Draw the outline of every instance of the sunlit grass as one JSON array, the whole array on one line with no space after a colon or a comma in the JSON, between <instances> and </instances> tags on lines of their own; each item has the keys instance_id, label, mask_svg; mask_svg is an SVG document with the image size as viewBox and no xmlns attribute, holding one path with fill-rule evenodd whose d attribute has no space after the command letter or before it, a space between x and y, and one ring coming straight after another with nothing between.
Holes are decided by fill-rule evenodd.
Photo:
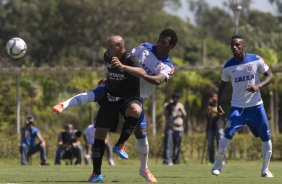
<instances>
[{"instance_id":1,"label":"sunlit grass","mask_svg":"<svg viewBox=\"0 0 282 184\"><path fill-rule=\"evenodd\" d=\"M150 168L158 180L159 183L170 183L180 184L184 183L195 184L201 183L206 184L214 183L215 184L225 183L232 184L246 184L250 183L254 184L277 183L282 183L282 162L272 162L270 168L276 178L262 178L260 175L261 161L230 161L223 169L222 175L215 177L210 174L211 165L204 164L203 166L200 162L196 162L177 165L169 166L162 165L160 160L157 164L155 160L151 160L150 164ZM39 165L37 161L33 161L33 165L24 166L20 166L17 161L7 161L0 160L0 183L49 183L85 183L87 180L92 170L92 166L64 166L66 165L56 166L52 165L43 167ZM144 179L139 174L139 166L137 160L127 160L129 161L118 160L115 167L111 167L107 166L105 161L102 170L102 174L105 178L104 183L144 183Z\"/></svg>"}]
</instances>

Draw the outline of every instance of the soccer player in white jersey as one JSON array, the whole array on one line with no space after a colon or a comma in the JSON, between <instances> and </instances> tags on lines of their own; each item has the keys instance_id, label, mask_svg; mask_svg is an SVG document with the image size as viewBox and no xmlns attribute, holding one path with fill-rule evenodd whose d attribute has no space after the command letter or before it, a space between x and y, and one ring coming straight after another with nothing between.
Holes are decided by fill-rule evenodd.
<instances>
[{"instance_id":1,"label":"soccer player in white jersey","mask_svg":"<svg viewBox=\"0 0 282 184\"><path fill-rule=\"evenodd\" d=\"M157 44L146 43L138 46L132 50L132 53L139 58L143 68L146 72L147 75L142 78L140 82L140 97L147 97L154 91L156 86L162 83L167 81L174 72L174 67L171 59L169 55L170 50L174 48L177 42L177 36L174 30L170 29L164 29L160 34ZM146 120L144 110L142 110L140 121L135 131L136 143L136 147L139 154L140 164L140 175L144 177L148 182L157 182L156 179L148 168L148 163L149 145L146 132ZM86 104L90 102L97 102L104 94L106 90L106 86L100 85L95 89L86 93L82 93L75 96L67 100L52 107L53 111L59 114L65 109L72 106L82 105ZM124 150L124 146L117 144L113 149L114 152L118 154L121 158L125 159L129 158L127 154Z\"/></svg>"},{"instance_id":2,"label":"soccer player in white jersey","mask_svg":"<svg viewBox=\"0 0 282 184\"><path fill-rule=\"evenodd\" d=\"M239 128L247 124L248 126L255 137L260 137L262 144L261 148L263 157L261 173L261 177L273 177L272 173L268 170L270 160L272 153L272 143L270 137L270 132L269 125L261 96L260 89L269 84L273 80L273 75L268 66L260 56L250 53L245 53L245 43L243 37L236 35L231 38L231 49L233 53L233 56L224 66L221 77L221 84L218 93L218 105L217 110L220 115L224 114L224 111L222 107L222 99L225 87L228 82L231 82L233 90L230 111L228 117L228 121L224 131L224 137L220 141L218 149L218 157L211 172L214 175L218 176L221 172L224 155L228 148L230 141ZM264 81L259 80L259 73L264 74Z\"/></svg>"}]
</instances>

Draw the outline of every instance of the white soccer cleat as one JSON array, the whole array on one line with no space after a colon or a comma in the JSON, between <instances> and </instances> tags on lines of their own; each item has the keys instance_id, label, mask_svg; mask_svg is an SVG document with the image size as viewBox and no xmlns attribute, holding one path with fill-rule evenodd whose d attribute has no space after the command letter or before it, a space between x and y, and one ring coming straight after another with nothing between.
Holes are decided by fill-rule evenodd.
<instances>
[{"instance_id":1,"label":"white soccer cleat","mask_svg":"<svg viewBox=\"0 0 282 184\"><path fill-rule=\"evenodd\" d=\"M264 177L270 178L274 177L272 173L271 174L271 170L270 172L267 168L267 170L263 171L261 176Z\"/></svg>"},{"instance_id":2,"label":"white soccer cleat","mask_svg":"<svg viewBox=\"0 0 282 184\"><path fill-rule=\"evenodd\" d=\"M214 169L214 167L211 171L211 174L217 176L219 176L221 172L221 170L219 169Z\"/></svg>"}]
</instances>

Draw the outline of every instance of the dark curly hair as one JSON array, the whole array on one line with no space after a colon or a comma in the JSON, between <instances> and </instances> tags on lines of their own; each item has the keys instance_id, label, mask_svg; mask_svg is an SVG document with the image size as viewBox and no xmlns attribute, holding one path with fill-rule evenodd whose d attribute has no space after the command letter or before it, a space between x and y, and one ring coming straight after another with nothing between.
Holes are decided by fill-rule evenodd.
<instances>
[{"instance_id":1,"label":"dark curly hair","mask_svg":"<svg viewBox=\"0 0 282 184\"><path fill-rule=\"evenodd\" d=\"M236 39L240 39L244 40L244 37L240 35L233 35L231 38L231 40Z\"/></svg>"},{"instance_id":2,"label":"dark curly hair","mask_svg":"<svg viewBox=\"0 0 282 184\"><path fill-rule=\"evenodd\" d=\"M170 44L174 46L175 46L178 40L176 32L172 29L168 28L163 30L162 30L160 34L160 36L167 36L171 37L171 39Z\"/></svg>"}]
</instances>

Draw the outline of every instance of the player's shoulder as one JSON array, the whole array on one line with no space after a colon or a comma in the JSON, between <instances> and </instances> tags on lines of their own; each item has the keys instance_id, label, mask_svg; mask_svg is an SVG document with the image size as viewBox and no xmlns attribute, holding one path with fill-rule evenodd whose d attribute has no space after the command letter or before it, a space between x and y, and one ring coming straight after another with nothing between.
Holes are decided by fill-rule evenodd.
<instances>
[{"instance_id":1,"label":"player's shoulder","mask_svg":"<svg viewBox=\"0 0 282 184\"><path fill-rule=\"evenodd\" d=\"M126 51L124 55L124 57L126 60L131 59L136 57L133 53Z\"/></svg>"},{"instance_id":2,"label":"player's shoulder","mask_svg":"<svg viewBox=\"0 0 282 184\"><path fill-rule=\"evenodd\" d=\"M149 50L152 51L156 46L154 44L146 42L147 43L141 43L139 46Z\"/></svg>"},{"instance_id":3,"label":"player's shoulder","mask_svg":"<svg viewBox=\"0 0 282 184\"><path fill-rule=\"evenodd\" d=\"M256 61L262 59L261 56L258 55L253 53L246 53L245 60L247 62L251 62Z\"/></svg>"},{"instance_id":4,"label":"player's shoulder","mask_svg":"<svg viewBox=\"0 0 282 184\"><path fill-rule=\"evenodd\" d=\"M124 58L127 63L133 63L138 62L139 64L139 60L138 57L133 54L133 53L126 51L124 55Z\"/></svg>"},{"instance_id":5,"label":"player's shoulder","mask_svg":"<svg viewBox=\"0 0 282 184\"><path fill-rule=\"evenodd\" d=\"M226 68L242 64L245 64L251 62L257 61L263 58L259 57L261 56L251 53L245 53L245 58L243 62L238 62L234 57L228 60L225 64L223 68Z\"/></svg>"},{"instance_id":6,"label":"player's shoulder","mask_svg":"<svg viewBox=\"0 0 282 184\"><path fill-rule=\"evenodd\" d=\"M150 52L154 54L156 50L156 45L155 45L151 43L145 42L147 43L142 43L140 44L131 51L134 52L145 52L143 51L147 52Z\"/></svg>"},{"instance_id":7,"label":"player's shoulder","mask_svg":"<svg viewBox=\"0 0 282 184\"><path fill-rule=\"evenodd\" d=\"M226 68L234 66L239 64L238 61L237 62L235 58L230 58L232 59L227 60L225 63L223 68L225 69Z\"/></svg>"}]
</instances>

